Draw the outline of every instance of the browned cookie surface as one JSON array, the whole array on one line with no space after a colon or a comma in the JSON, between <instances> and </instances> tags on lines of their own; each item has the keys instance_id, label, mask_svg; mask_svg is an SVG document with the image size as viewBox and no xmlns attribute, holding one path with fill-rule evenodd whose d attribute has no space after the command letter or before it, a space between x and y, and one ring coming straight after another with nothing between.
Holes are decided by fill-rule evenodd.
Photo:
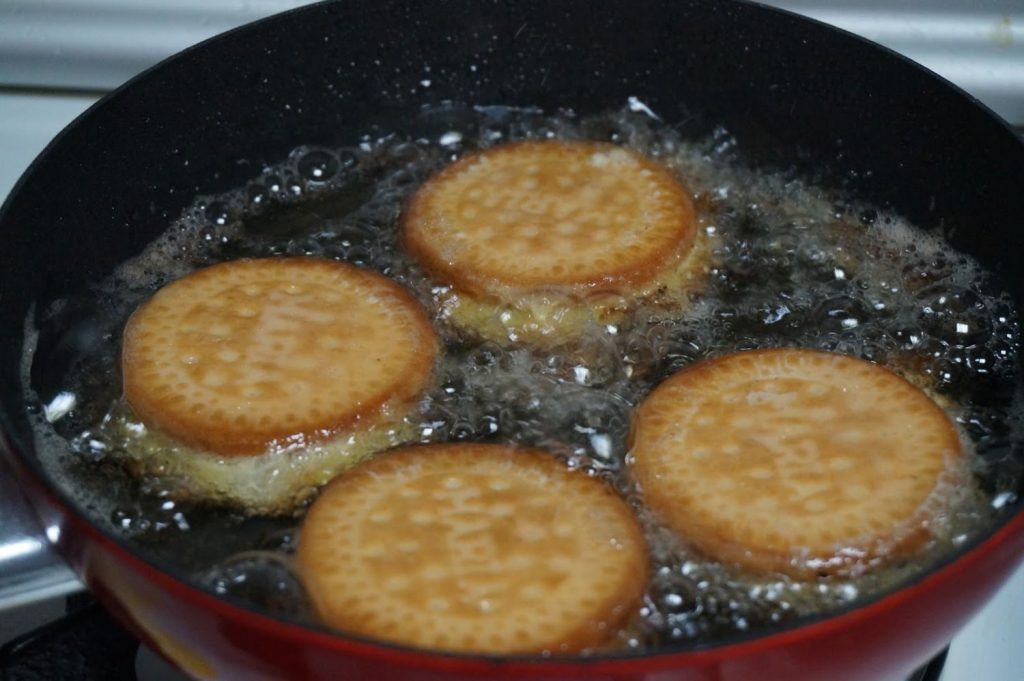
<instances>
[{"instance_id":1,"label":"browned cookie surface","mask_svg":"<svg viewBox=\"0 0 1024 681\"><path fill-rule=\"evenodd\" d=\"M299 571L314 606L326 623L346 632L420 647L465 652L510 653L569 652L596 645L607 639L638 604L647 580L647 551L642 532L628 505L602 482L571 470L544 451L478 444L455 444L412 447L390 453L347 472L326 487L310 510L302 528L297 557Z\"/></svg>"},{"instance_id":2,"label":"browned cookie surface","mask_svg":"<svg viewBox=\"0 0 1024 681\"><path fill-rule=\"evenodd\" d=\"M651 280L674 258L678 258L692 246L696 232L693 204L684 188L666 168L623 147L597 142L529 141L497 147L461 159L436 175L415 193L403 217L403 236L406 247L432 275L463 290L507 297L510 291L563 287L622 292Z\"/></svg>"},{"instance_id":3,"label":"browned cookie surface","mask_svg":"<svg viewBox=\"0 0 1024 681\"><path fill-rule=\"evenodd\" d=\"M270 258L227 262L199 270L164 287L134 313L125 329L122 357L125 397L143 422L191 446L223 455L261 454L274 446L322 441L376 413L385 404L406 402L424 389L433 368L438 345L426 315L416 301L398 285L379 274L334 261L311 258Z\"/></svg>"},{"instance_id":4,"label":"browned cookie surface","mask_svg":"<svg viewBox=\"0 0 1024 681\"><path fill-rule=\"evenodd\" d=\"M845 570L889 553L900 554L915 548L927 534L923 531L944 484L952 484L962 453L957 431L945 413L922 391L881 366L843 355L810 350L780 349L738 353L699 363L668 378L637 408L632 427L633 471L651 508L673 529L713 557L761 570L778 570L797 575Z\"/></svg>"}]
</instances>

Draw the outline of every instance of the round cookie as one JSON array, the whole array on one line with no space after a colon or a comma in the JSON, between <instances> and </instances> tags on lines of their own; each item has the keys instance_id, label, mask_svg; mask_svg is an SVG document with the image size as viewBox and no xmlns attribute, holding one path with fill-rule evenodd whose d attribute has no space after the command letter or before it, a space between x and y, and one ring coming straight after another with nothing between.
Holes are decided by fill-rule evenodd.
<instances>
[{"instance_id":1,"label":"round cookie","mask_svg":"<svg viewBox=\"0 0 1024 681\"><path fill-rule=\"evenodd\" d=\"M484 444L447 444L402 448L346 472L322 490L303 523L297 554L297 568L313 605L326 624L352 634L420 647L450 651L502 654L574 652L603 643L638 605L648 577L647 552L642 531L629 506L602 482L567 468L547 452Z\"/></svg>"},{"instance_id":2,"label":"round cookie","mask_svg":"<svg viewBox=\"0 0 1024 681\"><path fill-rule=\"evenodd\" d=\"M122 365L126 401L146 425L192 447L222 456L259 455L275 449L326 441L366 420L371 422L386 407L406 404L425 388L433 369L438 344L426 315L417 302L397 284L379 274L334 261L312 258L272 258L224 262L192 273L165 286L131 316L124 331Z\"/></svg>"},{"instance_id":3,"label":"round cookie","mask_svg":"<svg viewBox=\"0 0 1024 681\"><path fill-rule=\"evenodd\" d=\"M944 412L922 391L880 365L838 354L802 349L772 349L731 354L690 366L665 380L636 408L631 429L632 472L641 487L647 503L667 525L713 558L757 570L774 570L800 577L819 573L857 572L886 558L910 553L928 539L927 523L955 483L963 456L957 430Z\"/></svg>"},{"instance_id":4,"label":"round cookie","mask_svg":"<svg viewBox=\"0 0 1024 681\"><path fill-rule=\"evenodd\" d=\"M433 278L452 287L454 292L444 309L456 323L498 341L510 336L536 337L577 333L588 320L605 321L627 310L631 300L659 290L673 289L681 299L693 285L706 258L705 248L695 248L700 236L692 202L686 190L667 168L628 149L604 142L519 141L465 157L436 174L414 194L402 216L402 237L405 248Z\"/></svg>"}]
</instances>

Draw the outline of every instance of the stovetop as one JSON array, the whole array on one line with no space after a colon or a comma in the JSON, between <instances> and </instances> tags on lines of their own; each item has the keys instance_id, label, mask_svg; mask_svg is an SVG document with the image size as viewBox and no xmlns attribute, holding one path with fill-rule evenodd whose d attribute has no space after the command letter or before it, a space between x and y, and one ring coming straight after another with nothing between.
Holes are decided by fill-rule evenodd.
<instances>
[{"instance_id":1,"label":"stovetop","mask_svg":"<svg viewBox=\"0 0 1024 681\"><path fill-rule=\"evenodd\" d=\"M169 53L234 26L309 0L255 0L239 3L211 3L206 0L103 0L64 0L58 3L40 3L33 0L7 0L0 5L0 185L1 200L27 166L57 132L105 92ZM4 681L64 678L169 681L183 678L149 650L144 649L86 595L72 573L52 561L43 529L16 523L13 516L0 514L0 669ZM770 0L769 4L800 12L873 39L920 62L961 86L1024 131L1024 5L1018 0L923 0L913 3L893 3L889 0ZM997 681L1022 678L1024 652L1024 567L953 641L948 652L914 676L915 681ZM12 492L0 485L4 498Z\"/></svg>"}]
</instances>

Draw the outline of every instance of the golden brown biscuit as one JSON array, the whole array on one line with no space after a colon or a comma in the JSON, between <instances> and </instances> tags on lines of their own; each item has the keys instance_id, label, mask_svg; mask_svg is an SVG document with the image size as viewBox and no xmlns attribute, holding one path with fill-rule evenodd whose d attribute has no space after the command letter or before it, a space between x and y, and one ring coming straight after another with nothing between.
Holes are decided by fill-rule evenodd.
<instances>
[{"instance_id":1,"label":"golden brown biscuit","mask_svg":"<svg viewBox=\"0 0 1024 681\"><path fill-rule=\"evenodd\" d=\"M274 445L326 440L387 404L407 401L422 391L432 371L437 344L428 320L418 303L399 286L381 275L343 263L311 258L272 258L226 262L199 270L164 287L132 315L125 329L122 359L125 397L144 423L193 446L224 455L261 454Z\"/></svg>"},{"instance_id":2,"label":"golden brown biscuit","mask_svg":"<svg viewBox=\"0 0 1024 681\"><path fill-rule=\"evenodd\" d=\"M856 572L887 557L908 554L928 539L927 524L955 483L963 458L958 432L944 412L922 391L881 366L843 355L812 350L774 349L731 354L696 364L666 379L635 411L631 433L633 472L650 507L675 531L714 558L758 570L776 570L800 577L815 573Z\"/></svg>"},{"instance_id":3,"label":"golden brown biscuit","mask_svg":"<svg viewBox=\"0 0 1024 681\"><path fill-rule=\"evenodd\" d=\"M131 409L121 418L130 461L139 472L187 478L184 490L193 495L238 502L252 510L268 512L288 509L300 489L317 486L345 467L376 451L409 439L401 421L430 380L439 346L424 309L400 286L379 274L334 261L311 258L270 258L227 262L199 270L162 288L133 314L125 328L122 356L125 398ZM146 427L132 425L136 415Z\"/></svg>"},{"instance_id":4,"label":"golden brown biscuit","mask_svg":"<svg viewBox=\"0 0 1024 681\"><path fill-rule=\"evenodd\" d=\"M633 299L671 287L681 300L697 279L708 256L699 237L693 204L685 188L665 167L623 147L598 142L528 141L497 147L464 158L440 171L415 193L402 216L403 245L433 278L452 287L452 294L444 302L446 313L455 323L495 340L555 337L577 334L590 319L603 323L620 317Z\"/></svg>"},{"instance_id":5,"label":"golden brown biscuit","mask_svg":"<svg viewBox=\"0 0 1024 681\"><path fill-rule=\"evenodd\" d=\"M426 648L454 651L505 654L577 651L604 642L639 603L647 579L647 551L642 531L627 504L602 482L570 470L546 452L480 444L447 444L404 448L350 470L325 487L303 522L297 555L298 569L314 607L327 624L349 633Z\"/></svg>"}]
</instances>

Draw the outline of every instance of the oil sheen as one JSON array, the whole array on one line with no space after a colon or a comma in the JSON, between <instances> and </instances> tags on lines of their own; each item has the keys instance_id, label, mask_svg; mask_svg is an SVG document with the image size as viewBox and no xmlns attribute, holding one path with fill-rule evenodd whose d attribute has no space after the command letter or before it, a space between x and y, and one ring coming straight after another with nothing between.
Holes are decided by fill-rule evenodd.
<instances>
[{"instance_id":1,"label":"oil sheen","mask_svg":"<svg viewBox=\"0 0 1024 681\"><path fill-rule=\"evenodd\" d=\"M228 598L315 626L289 562L300 517L258 517L211 505L180 501L173 475L136 480L125 474L117 459L141 427L121 405L116 360L117 337L129 313L162 285L199 267L232 258L303 254L340 259L379 271L405 285L431 312L446 349L436 382L406 424L419 442L496 441L543 447L572 467L609 481L638 511L650 544L652 571L644 602L609 647L639 652L729 639L871 599L968 546L1015 504L1021 483L1018 325L1015 307L981 268L930 232L791 175L751 170L726 129L702 140L687 140L637 106L588 117L526 109L449 105L422 112L423 137L373 133L340 148L297 147L288 158L254 176L248 184L219 196L201 196L142 253L74 300L59 301L42 314L47 323L30 331L23 372L29 378L33 353L85 328L99 339L68 364L57 385L32 387L38 448L51 475L91 517L163 567ZM798 581L778 575L754 575L708 560L656 522L628 476L627 434L631 409L665 377L697 360L739 350L780 345L834 350L884 364L929 391L957 423L969 455L973 481L951 492L956 503L935 521L934 539L918 558L860 576ZM397 246L398 221L405 199L435 171L471 151L521 139L599 139L628 146L667 165L692 191L712 255L706 281L679 312L660 305L637 305L620 324L587 326L581 336L553 348L481 341L447 323L438 301L452 292L429 280Z\"/></svg>"}]
</instances>

